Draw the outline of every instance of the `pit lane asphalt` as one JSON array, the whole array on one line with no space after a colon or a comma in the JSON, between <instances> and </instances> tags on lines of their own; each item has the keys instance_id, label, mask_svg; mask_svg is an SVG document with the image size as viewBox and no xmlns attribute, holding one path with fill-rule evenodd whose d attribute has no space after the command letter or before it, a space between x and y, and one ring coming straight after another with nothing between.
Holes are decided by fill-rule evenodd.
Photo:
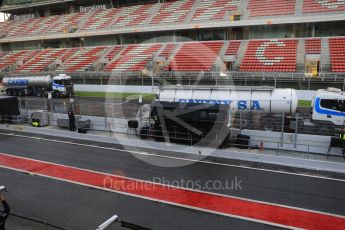
<instances>
[{"instance_id":1,"label":"pit lane asphalt","mask_svg":"<svg viewBox=\"0 0 345 230\"><path fill-rule=\"evenodd\" d=\"M319 211L341 215L345 215L344 199L345 189L345 182L290 174L284 174L272 171L260 171L252 169L196 162L188 166L171 168L160 167L145 163L128 152L76 145L12 136L0 135L0 152L13 155L108 173L119 173L129 177L151 181L158 178L168 181L178 181L182 179L186 181L199 181L204 185L208 180L231 181L236 177L242 181L241 185L242 189L224 189L217 190L205 188L200 188L204 190L229 195ZM268 228L265 225L201 212L112 193L101 191L50 179L20 173L5 169L0 169L0 183L7 185L11 191L8 195L13 206L18 214L35 217L39 219L43 217L50 222L71 229L94 229L96 225L114 213L119 214L123 219L155 229L249 229ZM158 156L150 156L151 160L170 161L183 161L183 159L163 159Z\"/></svg>"}]
</instances>

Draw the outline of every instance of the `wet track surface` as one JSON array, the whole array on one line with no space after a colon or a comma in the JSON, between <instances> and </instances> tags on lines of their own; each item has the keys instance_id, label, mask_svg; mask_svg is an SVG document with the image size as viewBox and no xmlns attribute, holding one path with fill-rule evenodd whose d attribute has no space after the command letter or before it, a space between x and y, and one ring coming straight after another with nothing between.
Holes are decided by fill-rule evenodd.
<instances>
[{"instance_id":1,"label":"wet track surface","mask_svg":"<svg viewBox=\"0 0 345 230\"><path fill-rule=\"evenodd\" d=\"M73 145L26 138L2 135L0 145L1 153L19 156L91 170L150 181L160 177L170 181L185 179L193 181L200 180L202 184L209 180L217 180L222 181L231 180L236 177L243 181L242 190L210 190L206 188L201 189L216 193L229 195L319 211L341 215L345 215L344 201L345 185L344 181L329 180L304 176L283 174L276 172L263 171L219 165L200 163L194 163L188 166L171 168L155 166L144 162L128 152ZM67 229L93 229L104 220L114 214L120 215L124 220L154 229L274 229L278 228L259 223L197 211L171 205L104 191L43 177L31 175L0 168L0 181L9 187L8 199L11 204L14 213L39 219L43 219ZM181 161L176 159L163 159L157 156L151 156L151 160L170 161Z\"/></svg>"}]
</instances>

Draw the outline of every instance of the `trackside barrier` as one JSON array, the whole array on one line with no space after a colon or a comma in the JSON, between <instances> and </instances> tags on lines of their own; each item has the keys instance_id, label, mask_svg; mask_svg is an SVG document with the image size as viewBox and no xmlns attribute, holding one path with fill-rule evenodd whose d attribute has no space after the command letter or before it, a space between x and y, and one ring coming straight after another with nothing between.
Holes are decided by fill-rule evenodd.
<instances>
[{"instance_id":1,"label":"trackside barrier","mask_svg":"<svg viewBox=\"0 0 345 230\"><path fill-rule=\"evenodd\" d=\"M113 136L117 133L120 133L145 139L149 138L158 141L182 143L186 145L197 145L201 143L206 143L211 139L217 142L211 147L220 146L223 138L217 130L213 130L213 138L210 138L205 132L198 135L187 129L184 131L172 127L169 130L153 128L152 123L147 128L141 131L128 128L128 120L135 120L140 118L137 113L139 106L137 102L105 102L89 103L87 100L83 101L76 100L71 105L69 99L57 99L49 100L45 98L19 98L20 106L22 113L21 118L6 117L2 119L2 123L8 123L17 124L29 122L31 111L37 109L43 109L49 111L51 126L57 126L57 120L61 118L68 119L67 114L70 108L74 108L76 119L80 119L84 121L90 120L90 125L79 127L88 133L98 135L104 135ZM261 142L264 149L270 149L274 150L276 155L285 154L288 150L298 152L300 156L308 158L312 155L321 155L319 157L327 160L327 156L337 160L342 161L342 153L341 148L335 148L329 149L330 136L338 136L339 130L330 124L317 125L313 126L305 126L301 121L309 116L309 112L307 111L291 119L287 120L288 116L284 114L276 114L272 115L243 112L234 114L231 123L231 136L230 140L239 140L241 143L236 145L235 141L230 141L229 146L221 145L225 148L231 146L240 147L259 150ZM240 139L236 134L250 135L249 146L242 146ZM311 138L310 134L320 136ZM304 136L309 136L304 138L302 134L309 134Z\"/></svg>"}]
</instances>

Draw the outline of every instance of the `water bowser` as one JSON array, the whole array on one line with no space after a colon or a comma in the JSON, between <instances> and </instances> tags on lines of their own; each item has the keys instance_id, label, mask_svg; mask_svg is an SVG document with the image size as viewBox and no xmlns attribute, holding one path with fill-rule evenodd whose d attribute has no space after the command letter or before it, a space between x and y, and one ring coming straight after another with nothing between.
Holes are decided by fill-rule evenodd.
<instances>
[{"instance_id":1,"label":"water bowser","mask_svg":"<svg viewBox=\"0 0 345 230\"><path fill-rule=\"evenodd\" d=\"M6 94L13 96L21 96L25 94L30 95L38 96L42 96L48 93L48 92L52 92L54 96L68 96L73 94L73 85L71 81L71 77L64 74L62 74L52 77L50 75L40 76L9 76L3 78L2 83L6 88Z\"/></svg>"},{"instance_id":2,"label":"water bowser","mask_svg":"<svg viewBox=\"0 0 345 230\"><path fill-rule=\"evenodd\" d=\"M245 111L258 112L269 114L282 113L293 116L296 113L298 102L297 92L293 89L277 89L269 87L226 87L216 86L218 87L208 86L189 87L183 86L168 86L160 89L156 101L163 102L170 102L192 104L219 105L227 105L231 112Z\"/></svg>"}]
</instances>

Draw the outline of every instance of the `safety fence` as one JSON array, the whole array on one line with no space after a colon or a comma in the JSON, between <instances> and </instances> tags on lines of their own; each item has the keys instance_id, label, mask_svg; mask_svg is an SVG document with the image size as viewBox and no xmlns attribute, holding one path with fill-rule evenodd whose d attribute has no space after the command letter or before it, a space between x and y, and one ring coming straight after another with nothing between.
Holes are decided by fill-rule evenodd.
<instances>
[{"instance_id":1,"label":"safety fence","mask_svg":"<svg viewBox=\"0 0 345 230\"><path fill-rule=\"evenodd\" d=\"M194 85L197 84L220 85L229 85L233 84L246 85L256 84L260 83L266 85L278 87L282 84L296 84L294 88L299 87L299 89L309 89L320 88L320 83L326 88L325 84L345 90L345 73L333 73L329 72L321 73L318 76L312 77L304 73L261 72L240 72L236 71L230 72L208 71L197 71L193 72L187 71L164 71L146 74L142 74L142 72L120 71L116 72L88 71L81 72L63 72L73 77L73 82L77 84L88 84L111 85L145 85L160 84L164 85L169 84ZM62 72L49 71L42 72L38 75L52 75L52 76L60 74ZM14 76L23 76L20 74L13 74L5 72L0 72L0 78L10 74ZM337 84L336 86L332 84Z\"/></svg>"},{"instance_id":2,"label":"safety fence","mask_svg":"<svg viewBox=\"0 0 345 230\"><path fill-rule=\"evenodd\" d=\"M20 119L10 119L8 123L29 123L32 111L39 110L47 110L50 126L59 129L64 128L66 131L69 127L67 112L72 108L76 118L75 128L80 132L113 137L120 133L132 138L148 139L153 141L178 143L186 145L201 146L216 148L224 148L235 147L258 151L265 154L286 155L292 154L300 157L343 162L343 156L342 152L343 144L339 143L330 148L331 140L338 139L343 126L336 126L329 122L315 123L310 119L310 108L299 109L298 114L292 115L283 113L271 114L243 111L231 114L230 129L226 128L224 120L215 119L215 125L208 127L187 127L181 128L181 124L173 124L167 128L161 123L157 125L154 120L148 119L151 111L148 105L140 106L138 101L133 101L90 99L67 99L25 98L21 97L19 101L22 114ZM312 134L314 139L303 139L303 134ZM134 120L137 124L131 125Z\"/></svg>"}]
</instances>

